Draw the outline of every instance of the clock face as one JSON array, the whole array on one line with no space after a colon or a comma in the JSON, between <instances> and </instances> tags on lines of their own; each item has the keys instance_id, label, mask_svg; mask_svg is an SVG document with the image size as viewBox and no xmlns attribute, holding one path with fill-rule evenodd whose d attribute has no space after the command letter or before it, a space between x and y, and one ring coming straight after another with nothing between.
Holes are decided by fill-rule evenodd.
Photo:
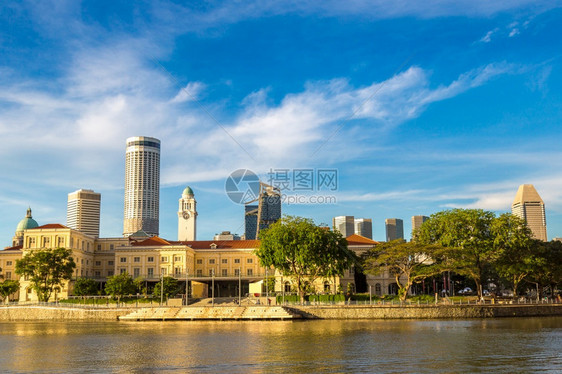
<instances>
[{"instance_id":1,"label":"clock face","mask_svg":"<svg viewBox=\"0 0 562 374\"><path fill-rule=\"evenodd\" d=\"M190 215L189 214L188 212L184 211L183 213L183 217L184 219L188 219Z\"/></svg>"}]
</instances>

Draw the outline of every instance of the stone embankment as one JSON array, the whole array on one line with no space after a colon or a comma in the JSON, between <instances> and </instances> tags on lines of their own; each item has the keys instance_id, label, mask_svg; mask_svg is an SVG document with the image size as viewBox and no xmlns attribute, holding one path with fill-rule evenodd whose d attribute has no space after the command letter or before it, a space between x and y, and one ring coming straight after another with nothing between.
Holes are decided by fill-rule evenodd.
<instances>
[{"instance_id":1,"label":"stone embankment","mask_svg":"<svg viewBox=\"0 0 562 374\"><path fill-rule=\"evenodd\" d=\"M512 317L562 316L562 304L532 304L530 305L437 305L415 306L378 306L361 305L355 306L351 305L345 306L297 306L291 307L295 312L299 312L306 318L333 319L449 319L454 318L458 319L479 318Z\"/></svg>"},{"instance_id":2,"label":"stone embankment","mask_svg":"<svg viewBox=\"0 0 562 374\"><path fill-rule=\"evenodd\" d=\"M239 306L159 307L149 308L145 307L133 308L83 308L59 306L0 306L0 321L65 321L70 320L103 321L127 320L132 321L157 320L292 320L301 318L306 319L457 319L511 317L562 316L562 304L540 304L528 305L440 305L410 306L353 305L321 306L293 306L289 307L275 306Z\"/></svg>"}]
</instances>

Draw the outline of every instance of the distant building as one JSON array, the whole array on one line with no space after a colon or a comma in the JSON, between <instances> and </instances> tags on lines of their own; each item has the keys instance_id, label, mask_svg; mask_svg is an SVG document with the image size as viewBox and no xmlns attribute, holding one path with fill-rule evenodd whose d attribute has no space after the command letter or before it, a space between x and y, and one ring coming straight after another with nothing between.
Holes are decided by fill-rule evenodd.
<instances>
[{"instance_id":1,"label":"distant building","mask_svg":"<svg viewBox=\"0 0 562 374\"><path fill-rule=\"evenodd\" d=\"M347 237L355 233L355 221L354 216L338 216L333 218L332 222L333 230L341 233L343 237Z\"/></svg>"},{"instance_id":2,"label":"distant building","mask_svg":"<svg viewBox=\"0 0 562 374\"><path fill-rule=\"evenodd\" d=\"M372 219L362 218L358 218L360 219L355 219L354 222L355 228L354 233L362 236L369 239L372 239L373 235L372 224Z\"/></svg>"},{"instance_id":3,"label":"distant building","mask_svg":"<svg viewBox=\"0 0 562 374\"><path fill-rule=\"evenodd\" d=\"M39 226L37 222L32 218L32 209L28 207L26 216L18 223L12 242L13 247L23 246L24 236L24 230L35 228Z\"/></svg>"},{"instance_id":4,"label":"distant building","mask_svg":"<svg viewBox=\"0 0 562 374\"><path fill-rule=\"evenodd\" d=\"M68 194L67 211L67 226L71 228L82 232L95 238L99 237L100 225L100 216L101 194L87 189L81 189Z\"/></svg>"},{"instance_id":5,"label":"distant building","mask_svg":"<svg viewBox=\"0 0 562 374\"><path fill-rule=\"evenodd\" d=\"M386 242L398 239L404 239L403 220L395 218L390 218L385 220L386 232Z\"/></svg>"},{"instance_id":6,"label":"distant building","mask_svg":"<svg viewBox=\"0 0 562 374\"><path fill-rule=\"evenodd\" d=\"M555 241L558 241L562 242L562 237L556 237L551 240Z\"/></svg>"},{"instance_id":7,"label":"distant building","mask_svg":"<svg viewBox=\"0 0 562 374\"><path fill-rule=\"evenodd\" d=\"M531 230L535 238L543 241L547 241L545 206L543 201L532 184L524 184L519 186L519 187L512 205L512 214L524 219Z\"/></svg>"},{"instance_id":8,"label":"distant building","mask_svg":"<svg viewBox=\"0 0 562 374\"><path fill-rule=\"evenodd\" d=\"M197 212L197 203L194 197L193 190L188 186L182 191L182 196L179 200L178 217L178 241L196 241L196 222L198 213Z\"/></svg>"},{"instance_id":9,"label":"distant building","mask_svg":"<svg viewBox=\"0 0 562 374\"><path fill-rule=\"evenodd\" d=\"M213 240L217 241L234 240L241 240L240 236L237 234L233 234L229 231L224 231L219 234L215 234Z\"/></svg>"},{"instance_id":10,"label":"distant building","mask_svg":"<svg viewBox=\"0 0 562 374\"><path fill-rule=\"evenodd\" d=\"M422 226L423 223L429 219L429 217L421 215L415 215L417 216L412 216L411 220L412 222L412 236L413 238L413 233Z\"/></svg>"},{"instance_id":11,"label":"distant building","mask_svg":"<svg viewBox=\"0 0 562 374\"><path fill-rule=\"evenodd\" d=\"M258 204L245 205L245 240L256 240L259 234L259 231L267 228L274 223L281 219L281 194L279 189L260 182L260 192L257 200Z\"/></svg>"},{"instance_id":12,"label":"distant building","mask_svg":"<svg viewBox=\"0 0 562 374\"><path fill-rule=\"evenodd\" d=\"M123 236L126 237L140 230L144 231L150 235L158 235L159 231L159 193L160 171L160 140L150 137L139 136L127 138L125 177L124 221Z\"/></svg>"}]
</instances>

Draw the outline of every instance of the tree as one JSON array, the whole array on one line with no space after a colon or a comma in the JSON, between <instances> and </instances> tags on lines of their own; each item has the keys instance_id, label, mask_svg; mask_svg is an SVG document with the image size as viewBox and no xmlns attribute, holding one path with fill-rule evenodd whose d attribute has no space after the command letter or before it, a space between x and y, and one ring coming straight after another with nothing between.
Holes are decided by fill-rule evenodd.
<instances>
[{"instance_id":1,"label":"tree","mask_svg":"<svg viewBox=\"0 0 562 374\"><path fill-rule=\"evenodd\" d=\"M121 298L125 295L129 295L135 292L135 288L133 280L130 275L127 272L109 277L105 286L105 292L113 297L115 299L116 297L119 303Z\"/></svg>"},{"instance_id":2,"label":"tree","mask_svg":"<svg viewBox=\"0 0 562 374\"><path fill-rule=\"evenodd\" d=\"M495 267L499 275L507 280L513 291L513 297L516 298L519 284L535 267L539 266L538 259L536 255L536 246L532 237L532 233L525 221L518 217L509 213L505 213L494 219L492 226L492 232L494 236L494 248L498 251L500 255L495 265Z\"/></svg>"},{"instance_id":3,"label":"tree","mask_svg":"<svg viewBox=\"0 0 562 374\"><path fill-rule=\"evenodd\" d=\"M133 282L135 287L135 290L137 294L141 294L146 296L147 292L146 282L144 278L140 277L136 277Z\"/></svg>"},{"instance_id":4,"label":"tree","mask_svg":"<svg viewBox=\"0 0 562 374\"><path fill-rule=\"evenodd\" d=\"M536 263L526 278L527 281L536 285L540 293L536 296L541 298L543 287L550 286L553 295L556 288L562 281L562 242L558 241L543 242L539 240L534 241L533 249Z\"/></svg>"},{"instance_id":5,"label":"tree","mask_svg":"<svg viewBox=\"0 0 562 374\"><path fill-rule=\"evenodd\" d=\"M412 285L426 278L440 273L442 270L441 264L435 261L437 257L440 247L435 245L423 244L415 242L406 242L402 239L398 239L390 242L379 244L364 253L363 258L364 261L363 266L366 273L376 275L388 270L390 274L394 276L398 289L398 294L401 301L406 300L409 289Z\"/></svg>"},{"instance_id":6,"label":"tree","mask_svg":"<svg viewBox=\"0 0 562 374\"><path fill-rule=\"evenodd\" d=\"M162 293L166 299L176 296L180 291L180 287L177 279L167 276L160 282L156 283L153 292L153 296L160 297ZM163 282L163 291L161 294L161 286Z\"/></svg>"},{"instance_id":7,"label":"tree","mask_svg":"<svg viewBox=\"0 0 562 374\"><path fill-rule=\"evenodd\" d=\"M342 237L341 233L328 230L317 226L309 219L298 217L286 216L260 233L260 246L255 253L259 259L262 267L273 267L279 271L285 276L290 276L294 277L297 290L303 303L306 289L306 282L312 283L319 277L328 278L343 275L344 271L357 262L357 256L348 248L346 239Z\"/></svg>"},{"instance_id":8,"label":"tree","mask_svg":"<svg viewBox=\"0 0 562 374\"><path fill-rule=\"evenodd\" d=\"M4 280L6 281L0 283L0 295L5 302L9 301L9 296L14 293L18 291L20 287L20 285L19 281L15 280Z\"/></svg>"},{"instance_id":9,"label":"tree","mask_svg":"<svg viewBox=\"0 0 562 374\"><path fill-rule=\"evenodd\" d=\"M96 295L98 292L99 284L94 280L89 278L85 278L81 277L76 280L74 287L73 294L77 296Z\"/></svg>"},{"instance_id":10,"label":"tree","mask_svg":"<svg viewBox=\"0 0 562 374\"><path fill-rule=\"evenodd\" d=\"M494 213L478 209L454 209L440 212L434 214L414 233L415 241L424 244L438 244L449 249L444 254L448 257L450 270L454 270L461 275L469 276L474 280L479 297L482 298L483 294L482 282L486 280L485 274L489 267L497 261L500 255L494 246L494 233L492 227L495 217Z\"/></svg>"},{"instance_id":11,"label":"tree","mask_svg":"<svg viewBox=\"0 0 562 374\"><path fill-rule=\"evenodd\" d=\"M72 257L72 249L57 248L55 249L42 249L30 251L21 259L16 261L16 273L29 279L31 287L37 294L39 301L48 302L53 292L61 287L64 281L70 280L76 265Z\"/></svg>"}]
</instances>

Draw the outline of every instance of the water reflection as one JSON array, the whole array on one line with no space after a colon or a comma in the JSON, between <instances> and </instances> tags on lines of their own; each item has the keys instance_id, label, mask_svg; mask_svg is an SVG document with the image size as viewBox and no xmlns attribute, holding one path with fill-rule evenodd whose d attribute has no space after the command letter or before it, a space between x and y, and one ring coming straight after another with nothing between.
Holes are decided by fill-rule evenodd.
<instances>
[{"instance_id":1,"label":"water reflection","mask_svg":"<svg viewBox=\"0 0 562 374\"><path fill-rule=\"evenodd\" d=\"M334 321L280 322L116 322L93 323L81 322L0 323L0 368L5 372L152 372L165 370L187 372L233 372L256 373L265 371L274 373L359 372L503 372L562 371L562 358L560 354L562 318L543 318L471 320Z\"/></svg>"}]
</instances>

